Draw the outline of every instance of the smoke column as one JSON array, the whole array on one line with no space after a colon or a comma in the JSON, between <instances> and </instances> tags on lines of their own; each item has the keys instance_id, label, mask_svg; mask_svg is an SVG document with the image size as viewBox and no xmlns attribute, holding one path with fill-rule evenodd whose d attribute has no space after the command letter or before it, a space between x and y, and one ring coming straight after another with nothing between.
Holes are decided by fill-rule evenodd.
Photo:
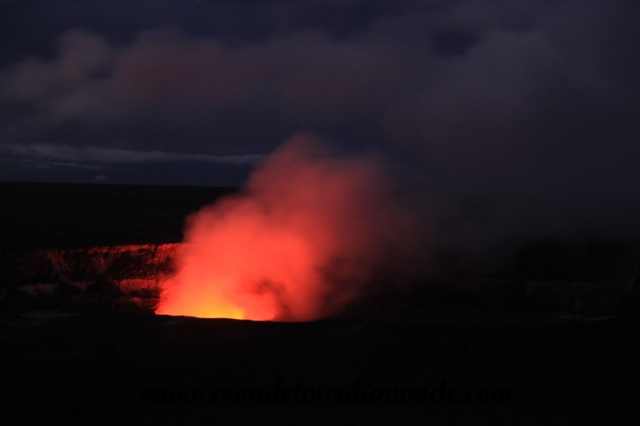
<instances>
[{"instance_id":1,"label":"smoke column","mask_svg":"<svg viewBox=\"0 0 640 426\"><path fill-rule=\"evenodd\" d=\"M385 279L402 274L411 268L409 264L416 256L419 241L417 219L407 204L402 203L385 169L374 156L339 157L326 144L310 136L298 136L291 139L262 163L251 176L244 191L239 195L229 197L188 217L186 222L184 251L177 257L177 273L164 283L161 301L156 312L160 314L284 321L309 321L339 313L352 301Z\"/></svg>"}]
</instances>

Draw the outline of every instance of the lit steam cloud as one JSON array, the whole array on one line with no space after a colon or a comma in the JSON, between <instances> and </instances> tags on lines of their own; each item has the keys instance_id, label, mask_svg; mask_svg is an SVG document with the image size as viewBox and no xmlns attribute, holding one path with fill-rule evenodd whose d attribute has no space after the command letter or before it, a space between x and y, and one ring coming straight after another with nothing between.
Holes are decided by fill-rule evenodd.
<instances>
[{"instance_id":1,"label":"lit steam cloud","mask_svg":"<svg viewBox=\"0 0 640 426\"><path fill-rule=\"evenodd\" d=\"M194 214L186 222L184 252L177 258L177 273L165 282L163 297L156 313L161 314L285 321L309 321L340 313L348 304L364 293L389 282L389 277L404 277L416 255L419 236L417 219L406 203L401 202L383 167L373 156L340 158L324 144L308 136L299 136L292 139L270 157L254 172L242 194L227 198Z\"/></svg>"}]
</instances>

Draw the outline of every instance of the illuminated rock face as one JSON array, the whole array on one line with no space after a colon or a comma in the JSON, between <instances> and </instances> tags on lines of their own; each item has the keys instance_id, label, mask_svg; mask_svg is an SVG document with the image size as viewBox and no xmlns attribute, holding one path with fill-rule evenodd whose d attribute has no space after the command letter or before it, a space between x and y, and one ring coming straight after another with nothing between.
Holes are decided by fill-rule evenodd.
<instances>
[{"instance_id":1,"label":"illuminated rock face","mask_svg":"<svg viewBox=\"0 0 640 426\"><path fill-rule=\"evenodd\" d=\"M174 258L190 246L183 243L124 245L66 249L0 250L0 306L37 307L49 307L85 310L132 312L153 312L157 309L162 291L161 285L176 274ZM640 279L640 250L634 245L629 247L613 245L594 257L590 263L594 272L590 276L540 277L523 275L520 279L488 279L480 277L452 278L436 283L425 282L406 299L406 310L420 309L422 301L431 301L431 306L453 303L491 308L516 307L545 311L567 312L585 315L606 315L628 312L637 316L640 311L637 290ZM391 308L384 304L383 312L388 313ZM378 303L372 308L377 312ZM540 269L532 268L538 274Z\"/></svg>"},{"instance_id":2,"label":"illuminated rock face","mask_svg":"<svg viewBox=\"0 0 640 426\"><path fill-rule=\"evenodd\" d=\"M0 284L4 302L9 303L13 301L29 304L45 304L49 306L72 306L78 308L84 308L152 311L157 303L160 292L159 281L163 276L172 273L173 256L180 244L142 244L84 248L13 251L6 250L0 254L0 276L4 278Z\"/></svg>"}]
</instances>

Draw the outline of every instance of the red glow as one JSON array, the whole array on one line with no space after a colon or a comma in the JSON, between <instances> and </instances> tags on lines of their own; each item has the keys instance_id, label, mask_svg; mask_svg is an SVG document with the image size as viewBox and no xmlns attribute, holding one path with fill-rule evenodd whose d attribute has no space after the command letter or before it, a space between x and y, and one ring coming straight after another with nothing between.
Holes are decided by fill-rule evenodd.
<instances>
[{"instance_id":1,"label":"red glow","mask_svg":"<svg viewBox=\"0 0 640 426\"><path fill-rule=\"evenodd\" d=\"M177 256L178 272L164 284L163 298L156 312L162 314L245 319L303 321L316 319L338 312L360 292L371 279L375 268L389 251L399 253L409 247L413 236L410 215L393 202L390 187L386 184L378 164L373 158L335 159L325 148L307 138L297 138L275 153L252 175L244 195L229 198L205 208L188 218L183 252Z\"/></svg>"}]
</instances>

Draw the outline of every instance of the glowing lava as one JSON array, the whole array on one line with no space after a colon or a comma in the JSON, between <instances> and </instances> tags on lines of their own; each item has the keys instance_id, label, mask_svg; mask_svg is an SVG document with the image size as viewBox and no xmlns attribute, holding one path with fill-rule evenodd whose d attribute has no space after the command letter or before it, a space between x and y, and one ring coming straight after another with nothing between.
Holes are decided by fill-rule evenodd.
<instances>
[{"instance_id":1,"label":"glowing lava","mask_svg":"<svg viewBox=\"0 0 640 426\"><path fill-rule=\"evenodd\" d=\"M396 201L378 163L371 157L342 159L336 158L318 142L307 137L297 137L270 157L255 171L242 195L227 198L192 215L187 220L184 249L177 257L177 273L164 283L161 302L156 312L162 314L261 320L308 321L339 312L373 280L373 274L382 261L407 257L415 237L413 216Z\"/></svg>"}]
</instances>

